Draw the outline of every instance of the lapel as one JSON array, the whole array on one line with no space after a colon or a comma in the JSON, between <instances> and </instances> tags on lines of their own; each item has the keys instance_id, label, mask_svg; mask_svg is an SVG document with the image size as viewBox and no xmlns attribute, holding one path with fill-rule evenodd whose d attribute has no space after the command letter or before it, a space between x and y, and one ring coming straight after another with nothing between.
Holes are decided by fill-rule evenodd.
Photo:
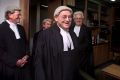
<instances>
[{"instance_id":1,"label":"lapel","mask_svg":"<svg viewBox=\"0 0 120 80\"><path fill-rule=\"evenodd\" d=\"M79 34L79 38L81 38L84 33L83 26L81 26Z\"/></svg>"},{"instance_id":2,"label":"lapel","mask_svg":"<svg viewBox=\"0 0 120 80\"><path fill-rule=\"evenodd\" d=\"M22 26L21 25L17 25L18 31L21 38L25 38L24 37L25 32L23 33L24 30L22 30Z\"/></svg>"},{"instance_id":3,"label":"lapel","mask_svg":"<svg viewBox=\"0 0 120 80\"><path fill-rule=\"evenodd\" d=\"M5 31L7 35L6 36L10 37L12 39L16 39L14 32L13 33L12 28L11 30L9 26L10 26L6 21L2 23L4 24L3 25L6 29L5 30L7 31Z\"/></svg>"},{"instance_id":4,"label":"lapel","mask_svg":"<svg viewBox=\"0 0 120 80\"><path fill-rule=\"evenodd\" d=\"M75 33L71 30L69 32L73 42L74 48L78 47L77 46L77 37Z\"/></svg>"},{"instance_id":5,"label":"lapel","mask_svg":"<svg viewBox=\"0 0 120 80\"><path fill-rule=\"evenodd\" d=\"M57 24L54 24L53 29L53 36L54 40L53 45L55 42L55 46L54 44L55 48L58 48L55 50L63 51L63 42L62 35L61 37L59 26L58 28Z\"/></svg>"}]
</instances>

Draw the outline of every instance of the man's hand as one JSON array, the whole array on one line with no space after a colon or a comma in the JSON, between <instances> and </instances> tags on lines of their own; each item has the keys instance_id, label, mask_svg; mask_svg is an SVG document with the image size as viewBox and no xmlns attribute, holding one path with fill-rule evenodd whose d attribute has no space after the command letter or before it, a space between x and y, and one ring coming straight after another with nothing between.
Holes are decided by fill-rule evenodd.
<instances>
[{"instance_id":1,"label":"man's hand","mask_svg":"<svg viewBox=\"0 0 120 80\"><path fill-rule=\"evenodd\" d=\"M18 60L16 64L18 67L23 67L28 61L26 60L30 57L27 55L26 54L23 58Z\"/></svg>"},{"instance_id":2,"label":"man's hand","mask_svg":"<svg viewBox=\"0 0 120 80\"><path fill-rule=\"evenodd\" d=\"M26 55L22 58L23 61L27 61L27 60L29 57L30 56Z\"/></svg>"}]
</instances>

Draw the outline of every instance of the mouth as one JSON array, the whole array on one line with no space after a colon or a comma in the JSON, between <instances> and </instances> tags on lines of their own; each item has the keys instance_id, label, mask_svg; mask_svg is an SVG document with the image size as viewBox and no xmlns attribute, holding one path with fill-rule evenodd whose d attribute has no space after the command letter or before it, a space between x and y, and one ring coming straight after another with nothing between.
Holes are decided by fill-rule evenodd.
<instances>
[{"instance_id":1,"label":"mouth","mask_svg":"<svg viewBox=\"0 0 120 80\"><path fill-rule=\"evenodd\" d=\"M67 26L71 24L69 22L64 24L67 25Z\"/></svg>"}]
</instances>

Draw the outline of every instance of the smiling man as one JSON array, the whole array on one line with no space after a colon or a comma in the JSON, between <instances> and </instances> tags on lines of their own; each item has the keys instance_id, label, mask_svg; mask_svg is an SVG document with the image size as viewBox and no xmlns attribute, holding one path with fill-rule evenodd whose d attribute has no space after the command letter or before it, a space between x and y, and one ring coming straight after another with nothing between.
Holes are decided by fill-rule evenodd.
<instances>
[{"instance_id":1,"label":"smiling man","mask_svg":"<svg viewBox=\"0 0 120 80\"><path fill-rule=\"evenodd\" d=\"M77 52L77 38L74 32L71 32L69 29L71 25L72 17L72 9L66 6L60 6L55 10L54 14L55 24L50 28L45 30L39 34L38 39L37 47L35 55L35 80L80 80L75 78L77 78L77 77L79 66L79 54Z\"/></svg>"}]
</instances>

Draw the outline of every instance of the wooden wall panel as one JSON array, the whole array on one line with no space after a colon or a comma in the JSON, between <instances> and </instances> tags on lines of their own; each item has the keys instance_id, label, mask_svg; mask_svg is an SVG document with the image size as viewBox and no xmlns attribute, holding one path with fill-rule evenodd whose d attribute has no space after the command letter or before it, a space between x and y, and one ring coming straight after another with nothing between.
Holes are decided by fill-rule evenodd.
<instances>
[{"instance_id":1,"label":"wooden wall panel","mask_svg":"<svg viewBox=\"0 0 120 80\"><path fill-rule=\"evenodd\" d=\"M94 46L94 62L95 66L97 66L101 64L106 63L108 60L109 62L109 54L108 47L108 43L105 43L101 44L99 46L99 44L96 46Z\"/></svg>"}]
</instances>

